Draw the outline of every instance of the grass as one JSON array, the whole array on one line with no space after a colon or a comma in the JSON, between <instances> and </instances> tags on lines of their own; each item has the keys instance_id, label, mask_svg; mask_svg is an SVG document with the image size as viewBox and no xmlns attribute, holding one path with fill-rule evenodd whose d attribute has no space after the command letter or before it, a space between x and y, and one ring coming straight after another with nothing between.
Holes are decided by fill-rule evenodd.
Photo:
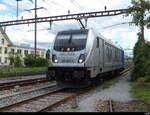
<instances>
[{"instance_id":1,"label":"grass","mask_svg":"<svg viewBox=\"0 0 150 115\"><path fill-rule=\"evenodd\" d=\"M131 82L130 81L131 87L131 92L133 96L139 100L144 101L150 101L150 83L148 79L150 79L150 76L146 76L148 77L139 78L137 81Z\"/></svg>"},{"instance_id":2,"label":"grass","mask_svg":"<svg viewBox=\"0 0 150 115\"><path fill-rule=\"evenodd\" d=\"M29 68L21 67L17 67L19 68L15 67L13 68L4 68L0 69L0 74L9 74L14 73L27 72L40 72L48 70L47 69L47 67L33 67L31 68L27 67Z\"/></svg>"},{"instance_id":3,"label":"grass","mask_svg":"<svg viewBox=\"0 0 150 115\"><path fill-rule=\"evenodd\" d=\"M133 97L139 101L141 102L139 103L143 106L148 106L146 107L150 108L150 76L145 76L147 77L140 78L136 81L132 82L130 80L131 90L130 91Z\"/></svg>"}]
</instances>

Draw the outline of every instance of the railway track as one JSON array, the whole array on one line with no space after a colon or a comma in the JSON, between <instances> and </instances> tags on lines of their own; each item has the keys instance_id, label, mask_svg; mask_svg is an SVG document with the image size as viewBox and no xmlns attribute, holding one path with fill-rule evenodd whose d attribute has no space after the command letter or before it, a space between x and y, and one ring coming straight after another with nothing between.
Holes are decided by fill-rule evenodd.
<instances>
[{"instance_id":1,"label":"railway track","mask_svg":"<svg viewBox=\"0 0 150 115\"><path fill-rule=\"evenodd\" d=\"M110 98L109 100L105 100L104 102L104 100L100 100L99 103L98 108L95 110L98 112L141 112L142 109L143 113L146 109L147 112L146 108L145 108L141 105L137 103L140 103L138 101L124 102L116 101L112 101Z\"/></svg>"},{"instance_id":2,"label":"railway track","mask_svg":"<svg viewBox=\"0 0 150 115\"><path fill-rule=\"evenodd\" d=\"M47 86L47 91L43 93L26 99L19 101L15 103L10 104L5 106L0 107L0 112L37 112L50 111L55 107L59 106L62 103L64 103L69 100L73 100L74 101L78 95L83 94L83 92L78 93L72 92L67 92L61 91L65 88L56 87L58 86L55 85L49 88ZM114 112L114 109L112 100L109 100L105 102L107 105L107 112ZM122 74L126 73L128 70L124 71L126 72L120 73ZM5 98L7 98L6 96Z\"/></svg>"},{"instance_id":3,"label":"railway track","mask_svg":"<svg viewBox=\"0 0 150 115\"><path fill-rule=\"evenodd\" d=\"M8 89L13 88L13 87L18 85L19 86L25 86L26 85L40 83L45 82L48 80L45 78L36 78L32 79L20 80L15 80L3 82L0 83L0 90L4 90Z\"/></svg>"},{"instance_id":4,"label":"railway track","mask_svg":"<svg viewBox=\"0 0 150 115\"><path fill-rule=\"evenodd\" d=\"M108 112L114 112L113 103L113 102L110 98L107 103L108 103Z\"/></svg>"},{"instance_id":5,"label":"railway track","mask_svg":"<svg viewBox=\"0 0 150 115\"><path fill-rule=\"evenodd\" d=\"M29 76L33 75L31 76L36 75L46 74L46 71L42 71L40 72L20 72L12 73L4 74L0 74L0 77L7 77L11 78L19 76Z\"/></svg>"},{"instance_id":6,"label":"railway track","mask_svg":"<svg viewBox=\"0 0 150 115\"><path fill-rule=\"evenodd\" d=\"M109 100L105 100L104 102L104 100L100 100L99 103L99 105L96 111L101 112L115 112L114 104L112 100L110 98Z\"/></svg>"},{"instance_id":7,"label":"railway track","mask_svg":"<svg viewBox=\"0 0 150 115\"><path fill-rule=\"evenodd\" d=\"M130 69L131 68L126 68L124 71L120 72L121 75L127 73Z\"/></svg>"},{"instance_id":8,"label":"railway track","mask_svg":"<svg viewBox=\"0 0 150 115\"><path fill-rule=\"evenodd\" d=\"M19 102L8 105L0 108L0 112L40 112L50 110L54 107L58 106L58 105L76 97L76 94L75 93L71 93L61 92L60 91L64 89L59 87L58 88L55 84L55 86L53 86L49 89L50 90L44 93L39 95L38 95L28 99L23 100Z\"/></svg>"},{"instance_id":9,"label":"railway track","mask_svg":"<svg viewBox=\"0 0 150 115\"><path fill-rule=\"evenodd\" d=\"M2 104L0 105L0 109L1 113L3 111L9 111L11 109L20 107L20 105L30 102L39 98L43 98L45 96L61 90L63 89L58 87L57 88L56 84L52 84L52 85L41 87L42 88L33 89L26 91L11 95L7 96L4 96L0 98L0 100L4 102L2 106ZM29 97L26 97L25 99L25 94L26 95L29 95L31 92L33 95ZM20 97L24 97L24 98L23 98L19 100L18 98L18 100L16 99L20 96ZM8 100L12 101L8 103L7 102ZM39 94L37 91L41 90Z\"/></svg>"}]
</instances>

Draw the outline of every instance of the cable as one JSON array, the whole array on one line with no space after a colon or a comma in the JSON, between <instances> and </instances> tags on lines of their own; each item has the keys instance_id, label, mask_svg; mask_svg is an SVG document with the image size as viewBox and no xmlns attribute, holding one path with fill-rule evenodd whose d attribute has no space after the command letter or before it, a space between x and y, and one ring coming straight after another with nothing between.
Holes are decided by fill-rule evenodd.
<instances>
[{"instance_id":1,"label":"cable","mask_svg":"<svg viewBox=\"0 0 150 115\"><path fill-rule=\"evenodd\" d=\"M123 22L121 23L120 23L108 26L102 28L104 29L111 28L111 27L120 25L125 24L131 24L135 22Z\"/></svg>"},{"instance_id":2,"label":"cable","mask_svg":"<svg viewBox=\"0 0 150 115\"><path fill-rule=\"evenodd\" d=\"M78 2L74 0L70 0L71 4L72 2L74 6L75 6L80 10L82 10L81 7Z\"/></svg>"}]
</instances>

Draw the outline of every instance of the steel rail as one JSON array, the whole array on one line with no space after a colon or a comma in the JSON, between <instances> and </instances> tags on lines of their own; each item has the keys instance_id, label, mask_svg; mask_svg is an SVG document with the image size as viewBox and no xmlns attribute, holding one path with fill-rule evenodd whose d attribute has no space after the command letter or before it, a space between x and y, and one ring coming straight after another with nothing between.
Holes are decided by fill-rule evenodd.
<instances>
[{"instance_id":1,"label":"steel rail","mask_svg":"<svg viewBox=\"0 0 150 115\"><path fill-rule=\"evenodd\" d=\"M74 94L68 96L55 102L56 103L51 104L46 107L45 107L38 111L36 112L45 112L50 111L54 108L57 107L61 104L67 102L67 101L75 99L77 97L77 96L74 92ZM75 101L77 100L73 100ZM73 102L75 103L77 102Z\"/></svg>"},{"instance_id":2,"label":"steel rail","mask_svg":"<svg viewBox=\"0 0 150 115\"><path fill-rule=\"evenodd\" d=\"M0 112L4 112L13 108L20 106L21 104L25 104L31 101L42 97L56 92L61 90L64 89L56 86L57 85L53 85L51 86L49 91L43 94L39 94L36 96L34 96L30 98L19 101L15 103L11 104L1 107L0 108Z\"/></svg>"},{"instance_id":3,"label":"steel rail","mask_svg":"<svg viewBox=\"0 0 150 115\"><path fill-rule=\"evenodd\" d=\"M12 88L17 85L22 86L36 83L46 82L48 80L45 78L37 78L35 79L20 80L16 80L2 83L0 83L0 88L1 90L8 89Z\"/></svg>"},{"instance_id":4,"label":"steel rail","mask_svg":"<svg viewBox=\"0 0 150 115\"><path fill-rule=\"evenodd\" d=\"M113 112L113 104L111 99L108 100L109 112Z\"/></svg>"}]
</instances>

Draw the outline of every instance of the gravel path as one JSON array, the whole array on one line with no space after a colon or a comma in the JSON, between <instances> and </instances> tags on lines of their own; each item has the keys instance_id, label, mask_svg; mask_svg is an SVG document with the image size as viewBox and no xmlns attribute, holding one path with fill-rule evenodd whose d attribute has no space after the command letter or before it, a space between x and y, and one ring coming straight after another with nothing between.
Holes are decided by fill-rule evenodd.
<instances>
[{"instance_id":1,"label":"gravel path","mask_svg":"<svg viewBox=\"0 0 150 115\"><path fill-rule=\"evenodd\" d=\"M97 101L100 100L108 100L110 99L116 101L124 102L128 102L134 99L131 96L129 92L130 88L129 84L127 80L128 80L130 76L129 74L125 74L125 75L120 76L122 77L117 78L118 80L119 81L112 86L103 90L97 92L92 94L92 95L87 97L87 98L81 100L78 104L78 108L77 108L79 112L93 112L97 111L94 109L96 108L95 106Z\"/></svg>"}]
</instances>

